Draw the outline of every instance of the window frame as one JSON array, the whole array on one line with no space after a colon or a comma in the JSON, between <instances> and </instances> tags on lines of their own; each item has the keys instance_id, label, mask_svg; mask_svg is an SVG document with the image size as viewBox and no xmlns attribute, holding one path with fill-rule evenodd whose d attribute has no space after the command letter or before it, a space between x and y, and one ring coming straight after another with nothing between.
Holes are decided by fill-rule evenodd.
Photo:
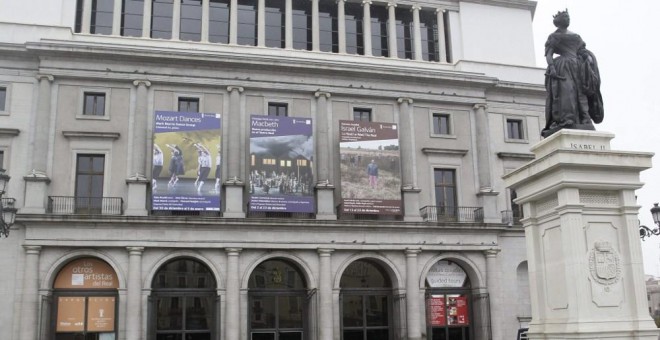
<instances>
[{"instance_id":1,"label":"window frame","mask_svg":"<svg viewBox=\"0 0 660 340\"><path fill-rule=\"evenodd\" d=\"M176 94L175 97L174 106L176 111L179 112L201 113L203 113L204 112L203 107L203 98L201 95L187 94ZM196 100L198 105L198 110L197 112L189 111L181 111L180 108L180 102L183 100Z\"/></svg>"},{"instance_id":2,"label":"window frame","mask_svg":"<svg viewBox=\"0 0 660 340\"><path fill-rule=\"evenodd\" d=\"M505 142L514 143L529 143L528 138L528 132L527 128L526 117L520 116L507 115L503 117L504 133L504 138ZM521 134L520 138L512 138L509 133L509 121L513 122L514 121L519 122L518 132Z\"/></svg>"},{"instance_id":3,"label":"window frame","mask_svg":"<svg viewBox=\"0 0 660 340\"><path fill-rule=\"evenodd\" d=\"M11 102L11 84L0 82L0 89L4 89L5 94L4 105L5 106L0 107L0 115L8 115L10 114Z\"/></svg>"},{"instance_id":4,"label":"window frame","mask_svg":"<svg viewBox=\"0 0 660 340\"><path fill-rule=\"evenodd\" d=\"M84 88L81 88L79 94L79 100L78 111L76 117L78 119L101 120L110 120L110 115L111 89L105 88L88 87ZM101 94L105 96L104 111L104 115L89 115L85 114L86 96L89 94Z\"/></svg>"},{"instance_id":5,"label":"window frame","mask_svg":"<svg viewBox=\"0 0 660 340\"><path fill-rule=\"evenodd\" d=\"M180 3L179 30L179 41L201 42L202 40L203 22L202 18L204 10L204 5L202 0L181 0ZM200 14L199 18L195 17L184 17L184 8L197 9L197 6ZM194 22L198 22L198 27L196 24L195 29L199 28L199 33L190 31L184 31L184 22ZM195 2L199 1L199 5L190 3L186 1Z\"/></svg>"},{"instance_id":6,"label":"window frame","mask_svg":"<svg viewBox=\"0 0 660 340\"><path fill-rule=\"evenodd\" d=\"M139 28L130 27L126 28L126 22L129 17L140 17L140 23L142 23L144 19L144 2L149 0L122 0L121 12L120 31L120 36L129 37L143 37L143 25L139 24ZM127 2L136 3L141 2L142 6L140 14L132 12L127 12ZM139 34L135 35L131 34L126 34L126 30L133 31L138 31L139 29Z\"/></svg>"},{"instance_id":7,"label":"window frame","mask_svg":"<svg viewBox=\"0 0 660 340\"><path fill-rule=\"evenodd\" d=\"M352 113L351 120L355 121L366 122L374 122L374 112L373 108L369 107L361 106L354 106L350 109ZM362 114L368 112L369 116L368 115L369 120L363 120L362 118ZM356 117L356 112L360 112L360 115L361 119L357 120L355 119Z\"/></svg>"},{"instance_id":8,"label":"window frame","mask_svg":"<svg viewBox=\"0 0 660 340\"><path fill-rule=\"evenodd\" d=\"M288 99L282 98L265 97L263 101L264 109L265 107L263 114L267 116L269 116L269 108L271 104L278 105L286 105L287 107L286 113L287 113L285 117L291 117L293 116L292 105L292 100ZM271 117L275 117L277 116L273 116Z\"/></svg>"},{"instance_id":9,"label":"window frame","mask_svg":"<svg viewBox=\"0 0 660 340\"><path fill-rule=\"evenodd\" d=\"M456 139L454 124L454 114L450 112L443 110L437 110L431 109L429 112L429 127L430 136L436 138L449 138ZM435 130L435 116L447 116L447 125L448 132L447 134L437 133Z\"/></svg>"},{"instance_id":10,"label":"window frame","mask_svg":"<svg viewBox=\"0 0 660 340\"><path fill-rule=\"evenodd\" d=\"M431 177L430 177L433 190L432 191L432 206L438 207L438 203L436 195L436 187L435 174L436 170L444 170L453 171L454 175L454 186L453 184L454 192L454 198L455 202L454 207L460 207L460 198L459 187L460 189L459 167L448 165L432 165L431 168Z\"/></svg>"}]
</instances>

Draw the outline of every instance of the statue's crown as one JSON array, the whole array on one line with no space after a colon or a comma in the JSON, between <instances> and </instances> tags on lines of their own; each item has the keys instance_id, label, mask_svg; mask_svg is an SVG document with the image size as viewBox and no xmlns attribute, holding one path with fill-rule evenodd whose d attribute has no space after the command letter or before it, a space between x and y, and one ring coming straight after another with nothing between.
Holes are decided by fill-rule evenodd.
<instances>
[{"instance_id":1,"label":"statue's crown","mask_svg":"<svg viewBox=\"0 0 660 340\"><path fill-rule=\"evenodd\" d=\"M568 10L566 9L563 11L558 11L557 14L553 15L553 18L555 18L562 15L568 15Z\"/></svg>"}]
</instances>

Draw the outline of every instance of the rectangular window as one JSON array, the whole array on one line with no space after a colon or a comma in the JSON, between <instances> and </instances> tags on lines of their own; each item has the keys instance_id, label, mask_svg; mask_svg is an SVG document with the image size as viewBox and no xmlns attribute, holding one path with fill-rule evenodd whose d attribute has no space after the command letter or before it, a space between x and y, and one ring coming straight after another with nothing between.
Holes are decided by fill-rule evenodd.
<instances>
[{"instance_id":1,"label":"rectangular window","mask_svg":"<svg viewBox=\"0 0 660 340\"><path fill-rule=\"evenodd\" d=\"M270 116L287 117L288 115L288 104L286 103L268 103L268 115Z\"/></svg>"},{"instance_id":2,"label":"rectangular window","mask_svg":"<svg viewBox=\"0 0 660 340\"><path fill-rule=\"evenodd\" d=\"M83 1L84 0L77 0L76 3L75 19L74 30L75 33L81 33L82 23Z\"/></svg>"},{"instance_id":3,"label":"rectangular window","mask_svg":"<svg viewBox=\"0 0 660 340\"><path fill-rule=\"evenodd\" d=\"M420 11L420 27L422 46L422 59L428 61L439 61L439 50L437 42L437 17L435 13L430 11Z\"/></svg>"},{"instance_id":4,"label":"rectangular window","mask_svg":"<svg viewBox=\"0 0 660 340\"><path fill-rule=\"evenodd\" d=\"M388 57L389 53L387 28L388 16L388 12L387 7L383 6L374 5L371 6L371 16L372 56L379 56Z\"/></svg>"},{"instance_id":5,"label":"rectangular window","mask_svg":"<svg viewBox=\"0 0 660 340\"><path fill-rule=\"evenodd\" d=\"M363 10L362 5L358 3L346 2L345 5L345 15L346 45L346 53L364 55L363 23Z\"/></svg>"},{"instance_id":6,"label":"rectangular window","mask_svg":"<svg viewBox=\"0 0 660 340\"><path fill-rule=\"evenodd\" d=\"M293 39L292 43L294 49L307 50L312 50L312 13L311 2L307 0L292 0L292 29Z\"/></svg>"},{"instance_id":7,"label":"rectangular window","mask_svg":"<svg viewBox=\"0 0 660 340\"><path fill-rule=\"evenodd\" d=\"M178 100L178 111L181 112L195 112L195 113L199 112L199 98L180 97Z\"/></svg>"},{"instance_id":8,"label":"rectangular window","mask_svg":"<svg viewBox=\"0 0 660 340\"><path fill-rule=\"evenodd\" d=\"M90 29L90 33L95 34L104 34L108 35L112 34L113 16L113 10L114 2L105 0L92 0L92 7Z\"/></svg>"},{"instance_id":9,"label":"rectangular window","mask_svg":"<svg viewBox=\"0 0 660 340\"><path fill-rule=\"evenodd\" d=\"M433 122L433 134L438 135L447 135L451 134L450 123L450 115L446 114L434 113L432 118Z\"/></svg>"},{"instance_id":10,"label":"rectangular window","mask_svg":"<svg viewBox=\"0 0 660 340\"><path fill-rule=\"evenodd\" d=\"M405 59L413 59L413 21L412 12L410 9L402 8L396 8L396 20L397 52L398 58Z\"/></svg>"},{"instance_id":11,"label":"rectangular window","mask_svg":"<svg viewBox=\"0 0 660 340\"><path fill-rule=\"evenodd\" d=\"M285 48L285 0L267 0L265 10L266 27L265 36L265 43L267 47Z\"/></svg>"},{"instance_id":12,"label":"rectangular window","mask_svg":"<svg viewBox=\"0 0 660 340\"><path fill-rule=\"evenodd\" d=\"M0 112L4 111L8 111L8 108L6 107L7 97L7 88L5 87L0 87Z\"/></svg>"},{"instance_id":13,"label":"rectangular window","mask_svg":"<svg viewBox=\"0 0 660 340\"><path fill-rule=\"evenodd\" d=\"M331 52L338 53L338 30L337 7L334 1L320 0L319 3L319 28L320 50L326 52Z\"/></svg>"},{"instance_id":14,"label":"rectangular window","mask_svg":"<svg viewBox=\"0 0 660 340\"><path fill-rule=\"evenodd\" d=\"M152 1L152 9L151 32L151 38L171 39L172 35L173 6L173 0L146 0L148 1Z\"/></svg>"},{"instance_id":15,"label":"rectangular window","mask_svg":"<svg viewBox=\"0 0 660 340\"><path fill-rule=\"evenodd\" d=\"M142 26L144 6L144 0L123 0L122 9L123 9L121 21L121 30L120 34L123 36L142 37Z\"/></svg>"},{"instance_id":16,"label":"rectangular window","mask_svg":"<svg viewBox=\"0 0 660 340\"><path fill-rule=\"evenodd\" d=\"M4 169L4 151L0 151L0 169Z\"/></svg>"},{"instance_id":17,"label":"rectangular window","mask_svg":"<svg viewBox=\"0 0 660 340\"><path fill-rule=\"evenodd\" d=\"M105 116L105 105L106 97L105 93L85 92L84 94L83 115L94 116Z\"/></svg>"},{"instance_id":18,"label":"rectangular window","mask_svg":"<svg viewBox=\"0 0 660 340\"><path fill-rule=\"evenodd\" d=\"M359 108L354 108L353 111L353 119L354 121L358 121L371 122L371 109Z\"/></svg>"},{"instance_id":19,"label":"rectangular window","mask_svg":"<svg viewBox=\"0 0 660 340\"><path fill-rule=\"evenodd\" d=\"M180 33L179 40L194 41L201 41L202 11L202 0L181 0Z\"/></svg>"},{"instance_id":20,"label":"rectangular window","mask_svg":"<svg viewBox=\"0 0 660 340\"><path fill-rule=\"evenodd\" d=\"M515 139L520 140L524 139L523 130L523 124L522 120L516 119L507 119L507 135L508 139Z\"/></svg>"},{"instance_id":21,"label":"rectangular window","mask_svg":"<svg viewBox=\"0 0 660 340\"><path fill-rule=\"evenodd\" d=\"M237 24L237 43L241 45L257 46L257 10L258 6L256 0L238 0L237 17L238 17Z\"/></svg>"},{"instance_id":22,"label":"rectangular window","mask_svg":"<svg viewBox=\"0 0 660 340\"><path fill-rule=\"evenodd\" d=\"M209 42L229 44L229 16L230 0L211 0L209 4Z\"/></svg>"},{"instance_id":23,"label":"rectangular window","mask_svg":"<svg viewBox=\"0 0 660 340\"><path fill-rule=\"evenodd\" d=\"M437 209L449 209L451 212L456 206L456 185L455 170L451 169L434 169L435 202ZM442 213L440 210L438 214Z\"/></svg>"},{"instance_id":24,"label":"rectangular window","mask_svg":"<svg viewBox=\"0 0 660 340\"><path fill-rule=\"evenodd\" d=\"M103 189L105 161L105 155L85 154L79 154L77 157L76 172L75 205L77 213L101 213L103 193Z\"/></svg>"}]
</instances>

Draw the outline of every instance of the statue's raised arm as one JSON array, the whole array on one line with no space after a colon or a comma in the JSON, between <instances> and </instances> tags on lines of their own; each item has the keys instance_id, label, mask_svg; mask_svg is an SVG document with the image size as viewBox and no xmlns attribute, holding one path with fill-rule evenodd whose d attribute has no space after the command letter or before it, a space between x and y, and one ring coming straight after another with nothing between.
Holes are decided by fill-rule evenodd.
<instances>
[{"instance_id":1,"label":"statue's raised arm","mask_svg":"<svg viewBox=\"0 0 660 340\"><path fill-rule=\"evenodd\" d=\"M596 57L586 49L586 45L579 35L568 30L570 19L568 11L557 12L552 23L558 28L548 38L545 45L545 55L547 64L545 84L547 92L546 107L546 125L541 134L544 137L548 137L555 132L565 128L570 129L594 130L593 123L601 123L604 115L602 97L600 93L600 77Z\"/></svg>"}]
</instances>

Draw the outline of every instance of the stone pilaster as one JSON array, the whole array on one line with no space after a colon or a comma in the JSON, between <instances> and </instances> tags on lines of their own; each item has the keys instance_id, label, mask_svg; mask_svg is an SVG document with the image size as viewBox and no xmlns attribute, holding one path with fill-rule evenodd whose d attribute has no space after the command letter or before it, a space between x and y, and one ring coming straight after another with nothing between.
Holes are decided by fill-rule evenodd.
<instances>
[{"instance_id":1,"label":"stone pilaster","mask_svg":"<svg viewBox=\"0 0 660 340\"><path fill-rule=\"evenodd\" d=\"M500 273L498 259L499 248L483 251L486 258L486 276L487 285L490 301L491 330L493 339L503 339L503 336L501 326L503 324L500 306L501 302L499 298L501 293L499 285L501 279L499 273Z\"/></svg>"},{"instance_id":2,"label":"stone pilaster","mask_svg":"<svg viewBox=\"0 0 660 340\"><path fill-rule=\"evenodd\" d=\"M334 249L318 249L319 259L319 315L321 315L319 322L319 340L334 340L334 324L333 319L334 315L333 310L332 293L332 278L331 255Z\"/></svg>"},{"instance_id":3,"label":"stone pilaster","mask_svg":"<svg viewBox=\"0 0 660 340\"><path fill-rule=\"evenodd\" d=\"M257 19L257 46L262 47L266 47L265 40L265 34L266 26L265 13L266 13L265 9L266 5L265 4L265 0L258 0L258 5L257 12L258 10Z\"/></svg>"},{"instance_id":4,"label":"stone pilaster","mask_svg":"<svg viewBox=\"0 0 660 340\"><path fill-rule=\"evenodd\" d=\"M420 17L419 13L422 8L418 5L412 5L413 19L413 31L414 31L413 35L414 41L413 40L414 46L414 60L423 60L422 51L421 31L420 24Z\"/></svg>"},{"instance_id":5,"label":"stone pilaster","mask_svg":"<svg viewBox=\"0 0 660 340\"><path fill-rule=\"evenodd\" d=\"M129 255L129 263L127 285L127 296L126 300L127 307L127 311L130 311L130 317L126 317L126 340L139 340L142 333L141 328L142 324L141 283L142 268L141 266L143 247L126 247Z\"/></svg>"},{"instance_id":6,"label":"stone pilaster","mask_svg":"<svg viewBox=\"0 0 660 340\"><path fill-rule=\"evenodd\" d=\"M440 55L439 58L439 62L443 63L447 63L447 51L446 47L445 26L444 17L445 9L436 9L437 22L438 34L438 50Z\"/></svg>"},{"instance_id":7,"label":"stone pilaster","mask_svg":"<svg viewBox=\"0 0 660 340\"><path fill-rule=\"evenodd\" d=\"M422 221L420 212L419 193L422 191L416 186L414 170L415 168L414 145L414 137L412 119L412 108L413 100L410 98L398 98L399 108L399 137L401 160L401 173L402 189L404 204L404 221Z\"/></svg>"},{"instance_id":8,"label":"stone pilaster","mask_svg":"<svg viewBox=\"0 0 660 340\"><path fill-rule=\"evenodd\" d=\"M407 327L407 340L417 340L421 339L422 319L420 313L420 307L419 303L420 299L420 293L418 277L419 277L417 255L422 251L418 249L406 249L405 253L406 257L406 305Z\"/></svg>"},{"instance_id":9,"label":"stone pilaster","mask_svg":"<svg viewBox=\"0 0 660 340\"><path fill-rule=\"evenodd\" d=\"M334 190L335 188L330 180L330 168L329 163L331 159L328 130L328 123L331 119L331 114L328 110L328 101L331 96L329 92L319 92L314 93L317 99L316 130L316 153L317 151L316 164L317 182L315 186L317 197L317 210L316 219L336 220L335 206L334 201Z\"/></svg>"},{"instance_id":10,"label":"stone pilaster","mask_svg":"<svg viewBox=\"0 0 660 340\"><path fill-rule=\"evenodd\" d=\"M240 169L243 156L241 153L240 136L240 120L241 115L240 102L241 101L240 94L245 90L241 87L237 86L228 86L227 90L229 93L229 119L227 120L230 124L227 142L228 146L228 174L227 179L224 184L225 188L225 208L224 217L237 218L242 218L246 216L243 207L244 183L241 177Z\"/></svg>"},{"instance_id":11,"label":"stone pilaster","mask_svg":"<svg viewBox=\"0 0 660 340\"><path fill-rule=\"evenodd\" d=\"M91 29L91 25L92 5L92 0L83 0L82 22L81 25L81 33L89 34Z\"/></svg>"},{"instance_id":12,"label":"stone pilaster","mask_svg":"<svg viewBox=\"0 0 660 340\"><path fill-rule=\"evenodd\" d=\"M396 19L396 3L390 2L387 3L388 11L388 21L387 25L388 31L388 50L390 58L398 58L397 40Z\"/></svg>"},{"instance_id":13,"label":"stone pilaster","mask_svg":"<svg viewBox=\"0 0 660 340\"><path fill-rule=\"evenodd\" d=\"M312 0L312 51L320 51L320 44L319 9L319 0Z\"/></svg>"},{"instance_id":14,"label":"stone pilaster","mask_svg":"<svg viewBox=\"0 0 660 340\"><path fill-rule=\"evenodd\" d=\"M475 113L477 168L479 183L479 191L476 193L480 200L480 204L483 208L484 218L484 223L501 223L501 217L497 208L497 197L500 193L493 191L491 176L491 151L490 147L491 143L489 135L489 124L486 104L476 104L473 109Z\"/></svg>"},{"instance_id":15,"label":"stone pilaster","mask_svg":"<svg viewBox=\"0 0 660 340\"><path fill-rule=\"evenodd\" d=\"M172 26L172 40L179 40L180 38L180 30L181 8L181 0L173 0Z\"/></svg>"},{"instance_id":16,"label":"stone pilaster","mask_svg":"<svg viewBox=\"0 0 660 340\"><path fill-rule=\"evenodd\" d=\"M26 254L23 276L23 287L21 303L20 328L20 338L24 340L36 340L38 335L36 325L38 324L39 304L40 301L38 291L39 279L39 262L41 246L23 246Z\"/></svg>"},{"instance_id":17,"label":"stone pilaster","mask_svg":"<svg viewBox=\"0 0 660 340\"><path fill-rule=\"evenodd\" d=\"M128 187L127 207L125 214L131 216L146 216L148 213L146 209L147 189L149 182L146 176L146 164L147 160L151 159L150 153L151 147L147 146L148 96L148 89L151 85L150 81L146 80L134 80L133 85L137 87L136 92L136 104L133 117L132 130L133 136L132 141L133 145L132 148L133 152L128 154L132 155L131 163L131 174L126 180Z\"/></svg>"},{"instance_id":18,"label":"stone pilaster","mask_svg":"<svg viewBox=\"0 0 660 340\"><path fill-rule=\"evenodd\" d=\"M338 29L338 52L344 54L346 53L346 37L345 14L345 4L346 0L337 0L337 7Z\"/></svg>"},{"instance_id":19,"label":"stone pilaster","mask_svg":"<svg viewBox=\"0 0 660 340\"><path fill-rule=\"evenodd\" d=\"M293 49L293 29L292 24L293 18L292 11L292 0L285 0L285 49Z\"/></svg>"},{"instance_id":20,"label":"stone pilaster","mask_svg":"<svg viewBox=\"0 0 660 340\"><path fill-rule=\"evenodd\" d=\"M239 270L239 257L242 250L241 248L227 248L225 249L227 256L226 294L225 313L225 335L224 339L239 339L240 329L240 307L239 303L240 299L240 290L239 279L240 275Z\"/></svg>"},{"instance_id":21,"label":"stone pilaster","mask_svg":"<svg viewBox=\"0 0 660 340\"><path fill-rule=\"evenodd\" d=\"M208 42L209 40L209 31L210 9L210 1L208 0L202 0L202 4L201 33L201 42Z\"/></svg>"},{"instance_id":22,"label":"stone pilaster","mask_svg":"<svg viewBox=\"0 0 660 340\"><path fill-rule=\"evenodd\" d=\"M371 26L371 22L370 7L372 2L369 0L362 0L363 10L363 36L364 56L372 56L372 43Z\"/></svg>"},{"instance_id":23,"label":"stone pilaster","mask_svg":"<svg viewBox=\"0 0 660 340\"><path fill-rule=\"evenodd\" d=\"M116 0L114 1L113 14L113 18L112 35L120 36L121 32L121 23L122 9L122 5L123 1Z\"/></svg>"},{"instance_id":24,"label":"stone pilaster","mask_svg":"<svg viewBox=\"0 0 660 340\"><path fill-rule=\"evenodd\" d=\"M229 44L237 44L237 36L238 24L237 22L238 14L237 10L238 6L238 1L236 0L230 0L230 7L229 36Z\"/></svg>"},{"instance_id":25,"label":"stone pilaster","mask_svg":"<svg viewBox=\"0 0 660 340\"><path fill-rule=\"evenodd\" d=\"M151 35L151 15L146 15L146 13L151 13L152 11L152 1L144 1L143 13L145 13L145 15L143 15L142 30L142 37L145 38L149 38Z\"/></svg>"}]
</instances>

